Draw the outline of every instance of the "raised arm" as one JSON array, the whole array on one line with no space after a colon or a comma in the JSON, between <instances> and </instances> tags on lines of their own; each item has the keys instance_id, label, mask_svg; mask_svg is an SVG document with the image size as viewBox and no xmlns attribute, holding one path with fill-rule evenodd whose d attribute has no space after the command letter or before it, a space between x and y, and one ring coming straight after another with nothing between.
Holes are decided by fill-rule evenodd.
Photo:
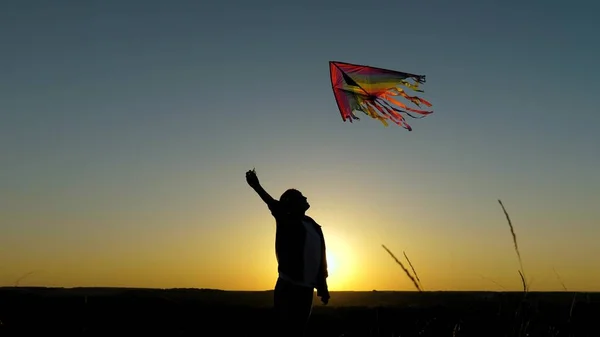
<instances>
[{"instance_id":1,"label":"raised arm","mask_svg":"<svg viewBox=\"0 0 600 337\"><path fill-rule=\"evenodd\" d=\"M249 186L252 187L265 203L272 209L278 204L278 201L271 197L269 193L261 186L255 171L254 169L246 172L246 180Z\"/></svg>"}]
</instances>

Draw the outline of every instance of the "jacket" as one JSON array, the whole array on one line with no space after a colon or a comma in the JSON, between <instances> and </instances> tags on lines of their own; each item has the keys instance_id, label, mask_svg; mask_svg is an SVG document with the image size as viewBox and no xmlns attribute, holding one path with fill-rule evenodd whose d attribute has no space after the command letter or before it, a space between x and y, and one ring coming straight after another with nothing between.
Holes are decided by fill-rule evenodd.
<instances>
[{"instance_id":1,"label":"jacket","mask_svg":"<svg viewBox=\"0 0 600 337\"><path fill-rule=\"evenodd\" d=\"M275 250L278 263L278 271L295 280L301 281L303 277L304 265L304 247L306 235L306 230L303 224L303 219L313 224L321 239L322 256L321 263L319 270L317 285L316 287L318 294L327 291L327 281L328 273L325 241L321 226L315 220L310 217L305 215L302 217L292 216L284 209L279 201L276 200L268 205L271 212L276 221L276 227Z\"/></svg>"}]
</instances>

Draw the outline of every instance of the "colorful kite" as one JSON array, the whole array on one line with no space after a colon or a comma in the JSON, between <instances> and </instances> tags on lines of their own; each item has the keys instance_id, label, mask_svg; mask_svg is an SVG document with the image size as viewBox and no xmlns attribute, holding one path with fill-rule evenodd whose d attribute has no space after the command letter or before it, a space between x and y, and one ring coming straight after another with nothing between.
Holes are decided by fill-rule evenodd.
<instances>
[{"instance_id":1,"label":"colorful kite","mask_svg":"<svg viewBox=\"0 0 600 337\"><path fill-rule=\"evenodd\" d=\"M330 77L335 98L343 120L347 121L360 120L353 112L360 111L373 118L379 120L388 127L388 120L412 132L402 113L413 118L421 118L434 112L409 107L405 104L394 98L394 96L401 96L420 108L421 104L431 108L431 103L419 97L408 95L402 87L408 88L418 92L423 92L418 85L425 83L425 76L360 65L330 61ZM413 83L409 82L409 78L413 80ZM415 117L412 113L420 115Z\"/></svg>"}]
</instances>

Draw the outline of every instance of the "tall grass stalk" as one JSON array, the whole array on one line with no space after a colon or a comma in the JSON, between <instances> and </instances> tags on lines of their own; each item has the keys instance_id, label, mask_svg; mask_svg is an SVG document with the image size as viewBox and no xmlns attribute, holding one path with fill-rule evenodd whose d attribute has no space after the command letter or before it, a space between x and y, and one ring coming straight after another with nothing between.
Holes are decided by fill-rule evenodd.
<instances>
[{"instance_id":1,"label":"tall grass stalk","mask_svg":"<svg viewBox=\"0 0 600 337\"><path fill-rule=\"evenodd\" d=\"M518 272L522 282L523 290L526 294L529 290L529 285L528 285L524 270L521 256L518 245L517 238L512 222L509 215L504 206L501 200L498 201L506 217L509 226L513 241L515 251L517 255L519 263L520 268Z\"/></svg>"},{"instance_id":2,"label":"tall grass stalk","mask_svg":"<svg viewBox=\"0 0 600 337\"><path fill-rule=\"evenodd\" d=\"M420 279L413 265L405 252L403 250L403 254L405 258L409 264L410 267L420 287L420 288L424 290L424 287L423 287Z\"/></svg>"},{"instance_id":3,"label":"tall grass stalk","mask_svg":"<svg viewBox=\"0 0 600 337\"><path fill-rule=\"evenodd\" d=\"M419 292L423 291L420 286L418 282L416 281L415 277L413 277L409 271L399 259L384 245L381 245L395 261L403 270L412 282L415 287Z\"/></svg>"}]
</instances>

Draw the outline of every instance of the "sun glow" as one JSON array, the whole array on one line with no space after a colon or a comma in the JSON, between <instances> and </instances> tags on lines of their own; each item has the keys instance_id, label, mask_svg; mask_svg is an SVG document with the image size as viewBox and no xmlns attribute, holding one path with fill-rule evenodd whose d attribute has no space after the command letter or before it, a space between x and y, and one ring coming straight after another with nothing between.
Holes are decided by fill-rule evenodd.
<instances>
[{"instance_id":1,"label":"sun glow","mask_svg":"<svg viewBox=\"0 0 600 337\"><path fill-rule=\"evenodd\" d=\"M334 235L330 235L326 237L327 243L327 258L329 275L328 280L328 285L330 290L347 290L352 289L356 263L350 247L341 238Z\"/></svg>"},{"instance_id":2,"label":"sun glow","mask_svg":"<svg viewBox=\"0 0 600 337\"><path fill-rule=\"evenodd\" d=\"M336 274L338 269L339 263L337 258L337 254L334 253L336 252L329 251L327 257L328 269L330 274Z\"/></svg>"}]
</instances>

